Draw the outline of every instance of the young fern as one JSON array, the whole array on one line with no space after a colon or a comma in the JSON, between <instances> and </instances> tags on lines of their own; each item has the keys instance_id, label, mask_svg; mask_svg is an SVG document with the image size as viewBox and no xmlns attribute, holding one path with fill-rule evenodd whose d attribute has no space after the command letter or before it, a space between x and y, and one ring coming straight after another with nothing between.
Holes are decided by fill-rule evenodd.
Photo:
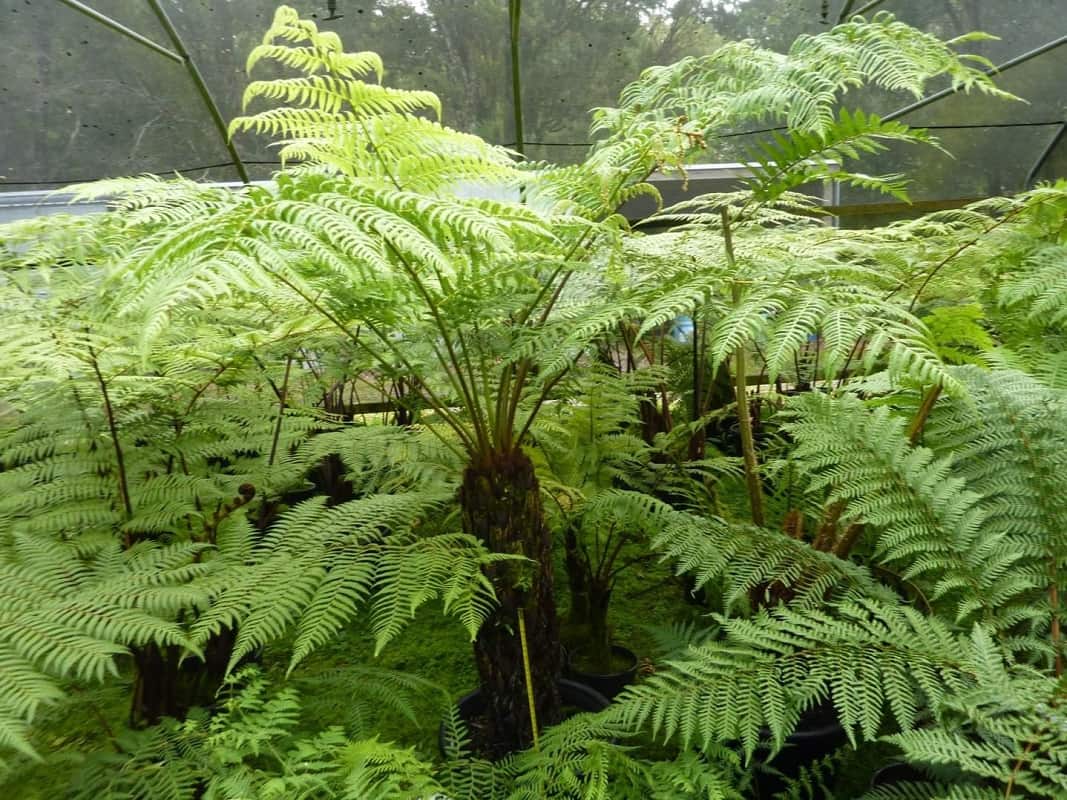
<instances>
[{"instance_id":1,"label":"young fern","mask_svg":"<svg viewBox=\"0 0 1067 800\"><path fill-rule=\"evenodd\" d=\"M655 735L676 740L684 747L738 742L749 759L768 731L774 750L780 748L804 711L829 698L850 737L874 738L888 715L905 731L913 727L923 706L937 708L945 696L974 685L977 658L984 658L993 645L986 632L976 627L970 637L956 633L944 623L897 604L880 604L870 600L828 604L824 609L796 611L782 605L747 620L719 618L727 638L697 646L639 686L626 690L618 712L627 723L650 728Z\"/></svg>"},{"instance_id":2,"label":"young fern","mask_svg":"<svg viewBox=\"0 0 1067 800\"><path fill-rule=\"evenodd\" d=\"M64 681L99 681L118 674L116 661L133 647L154 643L185 648L194 653L196 648L178 619L182 610L207 602L208 592L195 584L213 568L207 563L197 563L204 547L189 543L160 546L148 541L123 551L115 541L75 544L50 541L36 534L19 534L6 544L0 558L0 746L36 756L27 738L28 727L42 706L62 699Z\"/></svg>"},{"instance_id":3,"label":"young fern","mask_svg":"<svg viewBox=\"0 0 1067 800\"><path fill-rule=\"evenodd\" d=\"M872 540L875 558L901 570L902 577L923 587L926 601L953 614L959 622L983 621L1003 631L1033 615L1032 600L1037 576L1023 542L990 525L987 503L956 470L951 457L938 458L929 449L910 445L904 419L894 418L885 407L869 411L854 397L831 398L809 393L789 405L784 429L797 441L791 462L809 477L812 490L823 493L828 504L843 504L839 522L844 526L861 523ZM839 533L839 544L847 534Z\"/></svg>"}]
</instances>

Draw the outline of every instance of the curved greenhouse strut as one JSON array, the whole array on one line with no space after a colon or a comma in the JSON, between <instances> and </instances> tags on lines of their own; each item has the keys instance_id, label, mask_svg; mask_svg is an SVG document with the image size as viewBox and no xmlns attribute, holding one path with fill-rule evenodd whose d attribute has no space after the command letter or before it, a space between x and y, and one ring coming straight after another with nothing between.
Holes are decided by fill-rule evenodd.
<instances>
[{"instance_id":1,"label":"curved greenhouse strut","mask_svg":"<svg viewBox=\"0 0 1067 800\"><path fill-rule=\"evenodd\" d=\"M1006 61L985 70L986 74L992 77L1028 62L1067 43L1067 35L1064 35ZM885 122L892 121L958 93L961 87L951 86L892 112L882 118Z\"/></svg>"},{"instance_id":2,"label":"curved greenhouse strut","mask_svg":"<svg viewBox=\"0 0 1067 800\"><path fill-rule=\"evenodd\" d=\"M58 0L64 4L102 25L161 55L184 65L192 80L231 158L231 164L236 170L242 182L248 184L250 180L246 167L229 136L222 114L203 77L166 12L157 0L147 0L171 41L173 51L77 0Z\"/></svg>"},{"instance_id":3,"label":"curved greenhouse strut","mask_svg":"<svg viewBox=\"0 0 1067 800\"><path fill-rule=\"evenodd\" d=\"M1042 152L1029 171L1025 181L1026 188L1033 188L1036 182L1037 176L1039 172L1056 150L1060 143L1064 141L1067 136L1067 122L1060 124L1057 131Z\"/></svg>"}]
</instances>

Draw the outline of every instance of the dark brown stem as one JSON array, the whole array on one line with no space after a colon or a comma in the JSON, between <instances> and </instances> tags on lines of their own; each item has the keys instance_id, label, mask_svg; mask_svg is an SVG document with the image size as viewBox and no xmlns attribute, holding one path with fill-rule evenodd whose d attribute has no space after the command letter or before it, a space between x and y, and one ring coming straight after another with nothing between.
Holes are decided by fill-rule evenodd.
<instances>
[{"instance_id":1,"label":"dark brown stem","mask_svg":"<svg viewBox=\"0 0 1067 800\"><path fill-rule=\"evenodd\" d=\"M95 350L90 346L89 351L92 368L98 382L102 396L110 435L116 459L117 477L120 495L127 520L131 519L134 513L129 490L124 455L118 433L114 411L110 398L107 383L102 375ZM125 535L125 544L128 548L131 544L129 531Z\"/></svg>"},{"instance_id":2,"label":"dark brown stem","mask_svg":"<svg viewBox=\"0 0 1067 800\"><path fill-rule=\"evenodd\" d=\"M799 540L803 540L804 534L804 515L800 510L793 508L787 512L783 521L783 532L792 539Z\"/></svg>"},{"instance_id":3,"label":"dark brown stem","mask_svg":"<svg viewBox=\"0 0 1067 800\"><path fill-rule=\"evenodd\" d=\"M1063 656L1063 649L1061 641L1061 625L1059 617L1059 604L1058 579L1054 564L1052 572L1052 579L1049 590L1049 598L1051 610L1051 629L1050 633L1054 654L1055 674L1057 678L1061 677L1064 671Z\"/></svg>"},{"instance_id":4,"label":"dark brown stem","mask_svg":"<svg viewBox=\"0 0 1067 800\"><path fill-rule=\"evenodd\" d=\"M203 395L231 365L232 362L220 364L216 371L209 380L198 387L190 399L182 416L188 416L192 411L196 404Z\"/></svg>"},{"instance_id":5,"label":"dark brown stem","mask_svg":"<svg viewBox=\"0 0 1067 800\"><path fill-rule=\"evenodd\" d=\"M606 542L604 555L597 569L597 576L599 580L607 581L613 576L613 568L623 547L631 539L624 533L620 532L614 546L609 554Z\"/></svg>"},{"instance_id":6,"label":"dark brown stem","mask_svg":"<svg viewBox=\"0 0 1067 800\"><path fill-rule=\"evenodd\" d=\"M567 526L564 533L565 569L568 580L570 599L570 606L568 621L571 627L577 629L583 628L589 624L589 599L590 585L588 564L579 544L578 533L580 521L572 520Z\"/></svg>"},{"instance_id":7,"label":"dark brown stem","mask_svg":"<svg viewBox=\"0 0 1067 800\"><path fill-rule=\"evenodd\" d=\"M286 407L286 401L293 358L291 354L287 358L283 381L278 396L279 401L278 408L278 415L273 433L271 447L268 460L268 467L273 466L275 462L280 435L282 427L284 414Z\"/></svg>"},{"instance_id":8,"label":"dark brown stem","mask_svg":"<svg viewBox=\"0 0 1067 800\"><path fill-rule=\"evenodd\" d=\"M924 394L922 402L916 415L910 424L907 431L908 439L912 446L918 446L925 425L942 391L941 384L935 384ZM840 558L847 558L864 530L863 524L858 523L851 523L832 547L833 554Z\"/></svg>"},{"instance_id":9,"label":"dark brown stem","mask_svg":"<svg viewBox=\"0 0 1067 800\"><path fill-rule=\"evenodd\" d=\"M532 365L531 358L523 358L516 367L502 369L497 395L498 411L497 446L505 449L521 446L521 437L511 438L523 389ZM551 295L537 320L538 327L544 325L562 294L573 272L567 266L584 244L594 229L588 228L572 245L563 256L563 263L552 272L530 305L526 306L518 319L519 324L525 326L547 292L554 286ZM630 174L624 174L610 195L608 202L612 203L625 185ZM536 408L523 428L528 429L536 413ZM647 179L652 171L647 171L643 179Z\"/></svg>"},{"instance_id":10,"label":"dark brown stem","mask_svg":"<svg viewBox=\"0 0 1067 800\"><path fill-rule=\"evenodd\" d=\"M1023 752L1017 760L1009 777L1005 791L1005 799L1009 800L1014 790L1015 782L1025 760L1036 745L1036 741L1032 740L1027 743Z\"/></svg>"},{"instance_id":11,"label":"dark brown stem","mask_svg":"<svg viewBox=\"0 0 1067 800\"><path fill-rule=\"evenodd\" d=\"M262 373L264 378L272 390L276 397L281 398L281 392L280 388L270 376L267 371L266 366L259 357L253 354L251 356L254 362Z\"/></svg>"},{"instance_id":12,"label":"dark brown stem","mask_svg":"<svg viewBox=\"0 0 1067 800\"><path fill-rule=\"evenodd\" d=\"M627 559L611 570L607 577L613 581L620 574L627 569L637 564L647 562L660 557L656 554L652 553L648 553L638 556L631 559Z\"/></svg>"},{"instance_id":13,"label":"dark brown stem","mask_svg":"<svg viewBox=\"0 0 1067 800\"><path fill-rule=\"evenodd\" d=\"M430 405L457 435L469 454L476 452L474 444L461 422L444 402L440 400L425 381L419 377L410 363L385 334L370 322L365 322L367 326L382 344L394 354L411 374L412 380L418 383L421 390L425 393ZM377 360L385 366L391 366L380 354L360 340L359 329L354 333L335 315L281 274L268 270L273 276L307 302L313 309L341 331L356 345L364 348ZM438 437L446 447L456 452L454 445L446 439L431 425L427 428Z\"/></svg>"},{"instance_id":14,"label":"dark brown stem","mask_svg":"<svg viewBox=\"0 0 1067 800\"><path fill-rule=\"evenodd\" d=\"M837 528L839 520L845 509L846 505L844 501L835 501L826 510L821 523L812 545L815 550L828 552L833 549L837 536Z\"/></svg>"},{"instance_id":15,"label":"dark brown stem","mask_svg":"<svg viewBox=\"0 0 1067 800\"><path fill-rule=\"evenodd\" d=\"M595 567L591 564L592 575L596 578L601 577L602 570L615 536L616 530L616 526L613 522L608 530L607 536L603 543L603 548L599 547L599 536L594 541L594 551L597 555Z\"/></svg>"},{"instance_id":16,"label":"dark brown stem","mask_svg":"<svg viewBox=\"0 0 1067 800\"><path fill-rule=\"evenodd\" d=\"M848 370L854 358L862 358L867 344L865 336L861 335L857 340L850 352L850 353L838 375L837 387L840 388L847 378L849 374Z\"/></svg>"},{"instance_id":17,"label":"dark brown stem","mask_svg":"<svg viewBox=\"0 0 1067 800\"><path fill-rule=\"evenodd\" d=\"M931 269L917 290L908 307L909 312L913 311L922 293L936 275L946 266L965 251L979 243L982 238L1008 222L1027 208L1025 204L1008 213L1002 218L982 232L979 236L962 244Z\"/></svg>"},{"instance_id":18,"label":"dark brown stem","mask_svg":"<svg viewBox=\"0 0 1067 800\"><path fill-rule=\"evenodd\" d=\"M112 727L97 705L90 700L86 699L85 701L90 711L99 723L109 740L115 748L117 752L121 752L122 748L118 743ZM72 687L72 691L79 693L85 692L81 687Z\"/></svg>"},{"instance_id":19,"label":"dark brown stem","mask_svg":"<svg viewBox=\"0 0 1067 800\"><path fill-rule=\"evenodd\" d=\"M925 425L942 391L942 387L939 383L932 386L924 395L919 410L909 426L907 432L910 443L915 447L919 444Z\"/></svg>"},{"instance_id":20,"label":"dark brown stem","mask_svg":"<svg viewBox=\"0 0 1067 800\"><path fill-rule=\"evenodd\" d=\"M546 383L518 434L512 441L514 447L521 448L524 439L535 421L539 411L555 386L565 377L584 351L579 352L569 365Z\"/></svg>"},{"instance_id":21,"label":"dark brown stem","mask_svg":"<svg viewBox=\"0 0 1067 800\"><path fill-rule=\"evenodd\" d=\"M846 529L833 548L833 554L840 558L846 558L858 540L863 531L863 525L856 523L852 523Z\"/></svg>"}]
</instances>

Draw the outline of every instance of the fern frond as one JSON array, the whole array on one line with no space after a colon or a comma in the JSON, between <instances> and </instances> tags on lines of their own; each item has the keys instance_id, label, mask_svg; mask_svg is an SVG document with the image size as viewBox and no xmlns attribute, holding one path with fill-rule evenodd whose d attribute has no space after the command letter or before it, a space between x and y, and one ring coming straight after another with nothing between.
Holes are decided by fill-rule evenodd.
<instances>
[{"instance_id":1,"label":"fern frond","mask_svg":"<svg viewBox=\"0 0 1067 800\"><path fill-rule=\"evenodd\" d=\"M948 694L973 685L975 648L970 639L954 634L947 626L905 607L867 602L837 603L824 610L795 611L782 606L748 620L720 619L726 639L697 647L623 696L619 712L628 723L650 727L655 735L677 739L684 747L739 741L749 758L768 730L776 750L796 724L802 711L829 697L851 737L860 730L867 739L875 737L887 709L905 731L913 725L922 701L935 706Z\"/></svg>"}]
</instances>

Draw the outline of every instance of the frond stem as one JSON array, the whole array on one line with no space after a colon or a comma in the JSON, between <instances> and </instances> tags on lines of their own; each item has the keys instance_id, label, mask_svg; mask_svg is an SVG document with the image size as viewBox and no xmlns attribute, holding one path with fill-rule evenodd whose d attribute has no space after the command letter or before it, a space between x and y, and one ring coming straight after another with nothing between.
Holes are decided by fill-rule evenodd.
<instances>
[{"instance_id":1,"label":"frond stem","mask_svg":"<svg viewBox=\"0 0 1067 800\"><path fill-rule=\"evenodd\" d=\"M917 446L920 441L924 427L943 389L941 383L931 386L924 395L919 410L907 429L907 436L912 446Z\"/></svg>"},{"instance_id":2,"label":"frond stem","mask_svg":"<svg viewBox=\"0 0 1067 800\"><path fill-rule=\"evenodd\" d=\"M283 421L289 384L293 355L287 355L285 371L282 384L280 389L278 407L278 415L272 437L272 441L267 466L272 467L275 462Z\"/></svg>"},{"instance_id":3,"label":"frond stem","mask_svg":"<svg viewBox=\"0 0 1067 800\"><path fill-rule=\"evenodd\" d=\"M762 488L759 474L751 419L749 411L747 391L745 342L741 342L734 352L735 392L738 420L741 436L744 468L752 519L756 525L762 527L765 523L763 504ZM731 272L736 272L736 265L729 212L725 207L720 212L722 222L726 259ZM739 305L741 298L740 286L735 279L732 289L734 306Z\"/></svg>"},{"instance_id":4,"label":"frond stem","mask_svg":"<svg viewBox=\"0 0 1067 800\"><path fill-rule=\"evenodd\" d=\"M121 498L127 520L131 519L134 513L130 494L123 450L120 442L115 415L107 385L100 369L97 353L91 345L87 348L90 356L90 362L101 392L110 435L116 459L117 479ZM126 548L131 545L130 535L128 531L124 534Z\"/></svg>"},{"instance_id":5,"label":"frond stem","mask_svg":"<svg viewBox=\"0 0 1067 800\"><path fill-rule=\"evenodd\" d=\"M403 354L378 327L368 320L363 322L374 334L401 362L426 394L434 410L440 414L447 424L459 437L469 454L477 452L473 442L459 420L418 374ZM329 321L342 332L355 344L365 349L385 367L391 366L380 354L361 341L357 335L352 333L340 319L284 276L269 268L265 268L268 273L272 275L303 299L317 312ZM453 452L462 457L453 445L428 426L431 431Z\"/></svg>"}]
</instances>

